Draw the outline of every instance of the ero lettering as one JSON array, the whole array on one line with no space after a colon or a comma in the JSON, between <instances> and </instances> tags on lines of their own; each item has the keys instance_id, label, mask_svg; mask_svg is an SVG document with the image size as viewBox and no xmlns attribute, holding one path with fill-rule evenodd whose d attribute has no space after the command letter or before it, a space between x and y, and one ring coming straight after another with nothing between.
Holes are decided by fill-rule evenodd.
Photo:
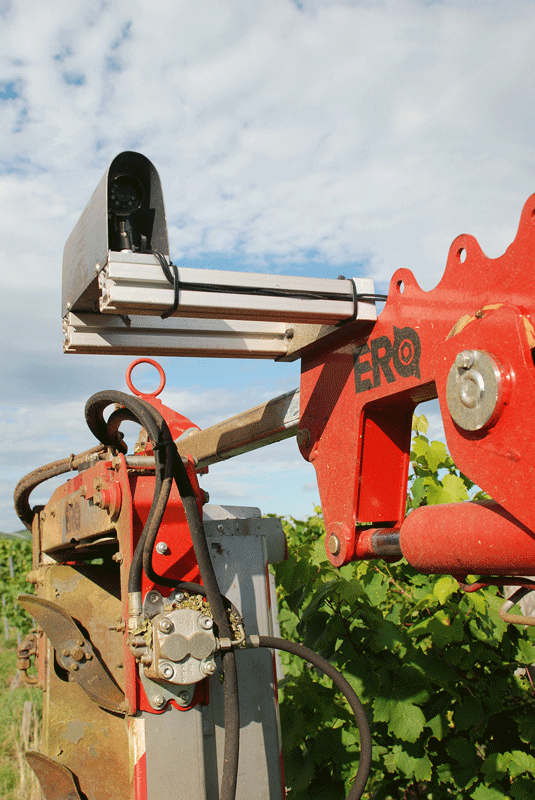
<instances>
[{"instance_id":1,"label":"ero lettering","mask_svg":"<svg viewBox=\"0 0 535 800\"><path fill-rule=\"evenodd\" d=\"M419 365L421 353L421 343L418 335L414 329L406 327L400 329L394 326L394 339L393 343L387 336L380 336L356 348L353 355L356 393L364 392L381 385L381 373L389 384L396 381L398 376L405 377L414 376L420 379L420 372ZM372 373L370 377L362 377L368 373Z\"/></svg>"}]
</instances>

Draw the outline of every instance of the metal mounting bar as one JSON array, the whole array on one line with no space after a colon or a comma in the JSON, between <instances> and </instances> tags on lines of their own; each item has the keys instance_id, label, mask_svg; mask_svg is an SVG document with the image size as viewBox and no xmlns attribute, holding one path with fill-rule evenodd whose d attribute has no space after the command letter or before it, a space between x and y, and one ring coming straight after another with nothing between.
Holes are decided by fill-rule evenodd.
<instances>
[{"instance_id":1,"label":"metal mounting bar","mask_svg":"<svg viewBox=\"0 0 535 800\"><path fill-rule=\"evenodd\" d=\"M375 320L375 306L372 299L357 301L357 294L373 295L373 282L369 279L355 279L354 285L351 280L321 279L185 268L179 268L179 304L172 316L214 319L238 319L309 323L330 325L353 318ZM167 280L156 255L127 252L112 252L99 274L100 301L99 308L102 313L160 316L172 307L174 299L174 288Z\"/></svg>"},{"instance_id":2,"label":"metal mounting bar","mask_svg":"<svg viewBox=\"0 0 535 800\"><path fill-rule=\"evenodd\" d=\"M229 320L179 319L174 317L163 320L151 317L69 312L63 320L64 352L69 353L135 355L174 356L209 356L241 358L278 358L287 354L288 331L285 323Z\"/></svg>"},{"instance_id":3,"label":"metal mounting bar","mask_svg":"<svg viewBox=\"0 0 535 800\"><path fill-rule=\"evenodd\" d=\"M200 469L210 465L296 435L299 421L300 390L296 389L203 430L190 429L176 443L178 451L182 456L193 456L196 461L196 467Z\"/></svg>"}]
</instances>

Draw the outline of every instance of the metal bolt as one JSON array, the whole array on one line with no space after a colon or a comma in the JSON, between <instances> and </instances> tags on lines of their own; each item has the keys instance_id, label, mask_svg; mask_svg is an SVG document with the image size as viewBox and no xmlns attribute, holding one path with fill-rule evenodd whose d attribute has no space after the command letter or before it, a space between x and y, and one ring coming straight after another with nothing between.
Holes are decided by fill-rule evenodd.
<instances>
[{"instance_id":1,"label":"metal bolt","mask_svg":"<svg viewBox=\"0 0 535 800\"><path fill-rule=\"evenodd\" d=\"M199 623L200 627L205 630L209 630L212 629L213 625L213 619L210 617L205 615L200 618Z\"/></svg>"},{"instance_id":2,"label":"metal bolt","mask_svg":"<svg viewBox=\"0 0 535 800\"><path fill-rule=\"evenodd\" d=\"M299 446L307 448L310 444L311 438L310 431L305 428L298 430L296 437Z\"/></svg>"},{"instance_id":3,"label":"metal bolt","mask_svg":"<svg viewBox=\"0 0 535 800\"><path fill-rule=\"evenodd\" d=\"M78 662L82 661L84 657L84 652L81 647L74 647L71 654L73 659Z\"/></svg>"},{"instance_id":4,"label":"metal bolt","mask_svg":"<svg viewBox=\"0 0 535 800\"><path fill-rule=\"evenodd\" d=\"M112 560L118 564L122 564L124 559L123 560L123 556L121 552L117 552L112 556Z\"/></svg>"},{"instance_id":5,"label":"metal bolt","mask_svg":"<svg viewBox=\"0 0 535 800\"><path fill-rule=\"evenodd\" d=\"M84 639L80 637L80 638L77 639L76 644L80 647L82 647L84 644Z\"/></svg>"},{"instance_id":6,"label":"metal bolt","mask_svg":"<svg viewBox=\"0 0 535 800\"><path fill-rule=\"evenodd\" d=\"M156 548L155 548L157 553L164 555L169 553L170 549L166 542L157 542Z\"/></svg>"},{"instance_id":7,"label":"metal bolt","mask_svg":"<svg viewBox=\"0 0 535 800\"><path fill-rule=\"evenodd\" d=\"M70 655L70 650L68 649L64 649L62 652L63 656L65 657L69 657Z\"/></svg>"},{"instance_id":8,"label":"metal bolt","mask_svg":"<svg viewBox=\"0 0 535 800\"><path fill-rule=\"evenodd\" d=\"M178 699L181 704L185 705L189 704L191 698L189 693L186 691L180 691L178 695Z\"/></svg>"},{"instance_id":9,"label":"metal bolt","mask_svg":"<svg viewBox=\"0 0 535 800\"><path fill-rule=\"evenodd\" d=\"M175 598L176 602L181 602L184 600L185 596L183 592L176 592L175 594Z\"/></svg>"},{"instance_id":10,"label":"metal bolt","mask_svg":"<svg viewBox=\"0 0 535 800\"><path fill-rule=\"evenodd\" d=\"M168 679L172 678L174 674L174 670L172 666L169 664L163 664L160 668L159 672L160 672L161 677Z\"/></svg>"},{"instance_id":11,"label":"metal bolt","mask_svg":"<svg viewBox=\"0 0 535 800\"><path fill-rule=\"evenodd\" d=\"M212 675L215 673L216 669L216 665L214 661L208 661L204 663L203 663L201 667L201 671L207 676Z\"/></svg>"},{"instance_id":12,"label":"metal bolt","mask_svg":"<svg viewBox=\"0 0 535 800\"><path fill-rule=\"evenodd\" d=\"M164 704L165 701L163 696L159 694L153 697L153 705L160 707Z\"/></svg>"},{"instance_id":13,"label":"metal bolt","mask_svg":"<svg viewBox=\"0 0 535 800\"><path fill-rule=\"evenodd\" d=\"M337 555L340 551L341 546L339 540L337 536L331 533L328 540L328 547L330 554Z\"/></svg>"},{"instance_id":14,"label":"metal bolt","mask_svg":"<svg viewBox=\"0 0 535 800\"><path fill-rule=\"evenodd\" d=\"M79 665L76 663L71 663L69 667L69 671L74 672L78 670L79 669Z\"/></svg>"},{"instance_id":15,"label":"metal bolt","mask_svg":"<svg viewBox=\"0 0 535 800\"><path fill-rule=\"evenodd\" d=\"M457 354L448 375L446 389L446 397L448 409L455 423L464 430L480 430L485 427L496 417L505 401L505 392L507 392L507 376L493 356L484 351L474 350L465 350Z\"/></svg>"},{"instance_id":16,"label":"metal bolt","mask_svg":"<svg viewBox=\"0 0 535 800\"><path fill-rule=\"evenodd\" d=\"M99 263L96 263L95 266L94 270L96 274L98 274L101 268Z\"/></svg>"},{"instance_id":17,"label":"metal bolt","mask_svg":"<svg viewBox=\"0 0 535 800\"><path fill-rule=\"evenodd\" d=\"M167 634L172 630L173 630L173 625L172 621L168 618L166 617L160 621L158 626L160 631Z\"/></svg>"},{"instance_id":18,"label":"metal bolt","mask_svg":"<svg viewBox=\"0 0 535 800\"><path fill-rule=\"evenodd\" d=\"M66 305L67 310L70 310L72 308L72 304L71 302L67 302Z\"/></svg>"},{"instance_id":19,"label":"metal bolt","mask_svg":"<svg viewBox=\"0 0 535 800\"><path fill-rule=\"evenodd\" d=\"M224 525L218 524L217 527L218 532L222 533L224 529L223 526Z\"/></svg>"},{"instance_id":20,"label":"metal bolt","mask_svg":"<svg viewBox=\"0 0 535 800\"><path fill-rule=\"evenodd\" d=\"M474 351L466 350L456 355L455 364L458 368L463 369L468 369L473 366L474 362Z\"/></svg>"},{"instance_id":21,"label":"metal bolt","mask_svg":"<svg viewBox=\"0 0 535 800\"><path fill-rule=\"evenodd\" d=\"M149 592L148 598L149 602L154 604L158 603L160 599L160 595L159 594L155 592L151 592L150 594Z\"/></svg>"}]
</instances>

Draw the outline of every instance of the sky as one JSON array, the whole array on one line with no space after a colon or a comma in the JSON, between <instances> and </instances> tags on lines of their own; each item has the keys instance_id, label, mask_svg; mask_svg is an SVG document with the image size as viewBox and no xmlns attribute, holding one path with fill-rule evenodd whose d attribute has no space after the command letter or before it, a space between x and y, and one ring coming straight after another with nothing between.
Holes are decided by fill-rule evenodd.
<instances>
[{"instance_id":1,"label":"sky","mask_svg":"<svg viewBox=\"0 0 535 800\"><path fill-rule=\"evenodd\" d=\"M61 268L64 243L110 162L120 152L133 149L149 157L161 175L172 257L178 265L334 278L339 274L372 277L378 290L385 290L395 269L408 266L424 289L432 289L442 276L450 243L460 232L474 234L487 256L499 257L514 238L523 203L535 189L534 2L473 0L115 0L0 0L0 276L2 297L0 531L21 529L12 507L12 491L19 478L38 466L92 446L95 442L83 419L86 398L103 388L125 390L124 373L131 359L117 356L63 355L61 324ZM168 383L160 399L203 428L299 386L299 362L288 364L249 360L163 358ZM215 503L259 506L263 512L304 518L319 500L313 468L302 459L294 439L212 467L201 483ZM139 368L133 375L140 388L150 390L155 382L150 369ZM437 406L430 407L431 437L441 435ZM52 488L46 484L32 495L32 502L45 502Z\"/></svg>"}]
</instances>

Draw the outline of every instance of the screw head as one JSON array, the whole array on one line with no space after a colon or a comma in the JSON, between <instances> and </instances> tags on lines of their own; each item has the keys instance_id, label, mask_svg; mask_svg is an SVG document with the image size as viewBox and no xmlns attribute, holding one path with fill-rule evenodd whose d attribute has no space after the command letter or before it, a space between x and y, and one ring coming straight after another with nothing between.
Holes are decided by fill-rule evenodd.
<instances>
[{"instance_id":1,"label":"screw head","mask_svg":"<svg viewBox=\"0 0 535 800\"><path fill-rule=\"evenodd\" d=\"M159 594L155 592L151 592L150 594L149 592L148 598L149 602L154 604L159 602L160 598Z\"/></svg>"},{"instance_id":2,"label":"screw head","mask_svg":"<svg viewBox=\"0 0 535 800\"><path fill-rule=\"evenodd\" d=\"M204 615L200 617L199 623L200 627L204 630L211 630L213 626L213 619L208 616Z\"/></svg>"},{"instance_id":3,"label":"screw head","mask_svg":"<svg viewBox=\"0 0 535 800\"><path fill-rule=\"evenodd\" d=\"M176 592L175 594L175 598L176 602L181 602L183 601L185 596L183 592Z\"/></svg>"},{"instance_id":4,"label":"screw head","mask_svg":"<svg viewBox=\"0 0 535 800\"><path fill-rule=\"evenodd\" d=\"M189 693L186 691L180 691L178 695L178 700L182 705L186 705L189 704L191 698Z\"/></svg>"},{"instance_id":5,"label":"screw head","mask_svg":"<svg viewBox=\"0 0 535 800\"><path fill-rule=\"evenodd\" d=\"M166 617L160 621L158 626L160 631L167 634L174 628L172 621L168 618Z\"/></svg>"},{"instance_id":6,"label":"screw head","mask_svg":"<svg viewBox=\"0 0 535 800\"><path fill-rule=\"evenodd\" d=\"M153 697L153 705L159 707L163 705L165 701L163 696L159 694Z\"/></svg>"},{"instance_id":7,"label":"screw head","mask_svg":"<svg viewBox=\"0 0 535 800\"><path fill-rule=\"evenodd\" d=\"M169 664L163 664L160 668L159 673L160 671L160 676L166 679L169 679L173 677L174 673L173 667Z\"/></svg>"},{"instance_id":8,"label":"screw head","mask_svg":"<svg viewBox=\"0 0 535 800\"><path fill-rule=\"evenodd\" d=\"M158 542L155 549L157 553L164 555L168 554L170 551L170 549L166 542L161 541L163 542Z\"/></svg>"}]
</instances>

